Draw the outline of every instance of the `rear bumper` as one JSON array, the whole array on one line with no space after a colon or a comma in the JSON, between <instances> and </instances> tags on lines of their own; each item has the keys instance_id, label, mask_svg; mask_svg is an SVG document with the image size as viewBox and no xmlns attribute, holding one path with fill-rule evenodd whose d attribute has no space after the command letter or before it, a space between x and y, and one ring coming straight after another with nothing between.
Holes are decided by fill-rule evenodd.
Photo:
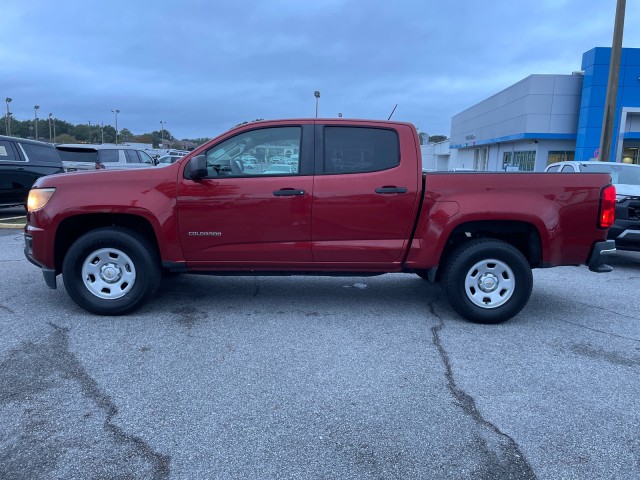
<instances>
[{"instance_id":1,"label":"rear bumper","mask_svg":"<svg viewBox=\"0 0 640 480\"><path fill-rule=\"evenodd\" d=\"M612 267L604 263L606 256L616 252L615 240L604 240L594 244L592 252L588 260L587 265L591 271L599 273L609 272L613 270Z\"/></svg>"}]
</instances>

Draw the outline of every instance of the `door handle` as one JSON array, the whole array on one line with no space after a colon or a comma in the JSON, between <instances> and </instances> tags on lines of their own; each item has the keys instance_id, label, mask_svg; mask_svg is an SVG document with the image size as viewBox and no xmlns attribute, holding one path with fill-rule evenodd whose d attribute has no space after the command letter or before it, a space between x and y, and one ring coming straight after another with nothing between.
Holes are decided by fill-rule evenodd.
<instances>
[{"instance_id":1,"label":"door handle","mask_svg":"<svg viewBox=\"0 0 640 480\"><path fill-rule=\"evenodd\" d=\"M402 193L406 193L408 188L404 187L380 187L375 189L375 192L379 194L385 194Z\"/></svg>"},{"instance_id":2,"label":"door handle","mask_svg":"<svg viewBox=\"0 0 640 480\"><path fill-rule=\"evenodd\" d=\"M286 189L275 190L273 193L274 196L301 196L305 194L304 190L288 188L284 188Z\"/></svg>"}]
</instances>

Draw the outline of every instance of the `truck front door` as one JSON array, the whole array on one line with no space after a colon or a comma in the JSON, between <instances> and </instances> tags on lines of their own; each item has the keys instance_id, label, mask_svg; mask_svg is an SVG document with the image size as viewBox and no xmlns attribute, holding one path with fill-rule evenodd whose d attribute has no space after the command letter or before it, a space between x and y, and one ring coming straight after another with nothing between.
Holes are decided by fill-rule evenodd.
<instances>
[{"instance_id":1,"label":"truck front door","mask_svg":"<svg viewBox=\"0 0 640 480\"><path fill-rule=\"evenodd\" d=\"M206 157L208 174L205 179L195 181L188 178L189 165L185 167L185 178L179 181L178 208L181 241L184 257L192 268L255 269L278 269L279 264L285 267L309 265L311 261L311 211L313 180L313 124L303 125L285 125L244 131L213 146L203 153Z\"/></svg>"}]
</instances>

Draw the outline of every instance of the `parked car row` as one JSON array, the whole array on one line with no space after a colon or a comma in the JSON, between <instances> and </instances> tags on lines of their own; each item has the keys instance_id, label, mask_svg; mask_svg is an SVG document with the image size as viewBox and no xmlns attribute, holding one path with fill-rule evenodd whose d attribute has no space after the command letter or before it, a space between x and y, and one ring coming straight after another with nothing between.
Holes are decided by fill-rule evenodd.
<instances>
[{"instance_id":1,"label":"parked car row","mask_svg":"<svg viewBox=\"0 0 640 480\"><path fill-rule=\"evenodd\" d=\"M37 179L46 175L83 170L103 170L141 168L153 167L156 163L145 151L125 146L73 144L55 145L40 141L0 135L0 207L26 205L29 190Z\"/></svg>"}]
</instances>

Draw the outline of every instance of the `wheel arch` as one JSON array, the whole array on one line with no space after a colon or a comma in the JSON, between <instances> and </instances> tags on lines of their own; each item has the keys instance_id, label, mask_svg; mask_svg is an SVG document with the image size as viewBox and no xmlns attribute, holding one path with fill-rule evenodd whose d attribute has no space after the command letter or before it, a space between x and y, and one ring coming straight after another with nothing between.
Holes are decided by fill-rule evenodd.
<instances>
[{"instance_id":1,"label":"wheel arch","mask_svg":"<svg viewBox=\"0 0 640 480\"><path fill-rule=\"evenodd\" d=\"M512 245L520 251L527 260L531 268L541 267L543 263L542 241L538 229L532 223L515 220L483 220L479 221L469 221L458 225L449 233L443 247L438 264L441 268L445 264L453 251L461 245L474 239L481 238L491 238L501 240ZM435 279L439 281L441 272L439 267Z\"/></svg>"},{"instance_id":2,"label":"wheel arch","mask_svg":"<svg viewBox=\"0 0 640 480\"><path fill-rule=\"evenodd\" d=\"M148 240L155 250L158 255L160 254L156 233L150 221L144 217L139 215L115 213L97 213L91 214L74 215L63 220L59 225L56 231L56 235L54 245L54 257L55 269L57 273L61 272L64 258L71 245L79 238L83 235L98 228L111 227L121 227L138 233Z\"/></svg>"}]
</instances>

